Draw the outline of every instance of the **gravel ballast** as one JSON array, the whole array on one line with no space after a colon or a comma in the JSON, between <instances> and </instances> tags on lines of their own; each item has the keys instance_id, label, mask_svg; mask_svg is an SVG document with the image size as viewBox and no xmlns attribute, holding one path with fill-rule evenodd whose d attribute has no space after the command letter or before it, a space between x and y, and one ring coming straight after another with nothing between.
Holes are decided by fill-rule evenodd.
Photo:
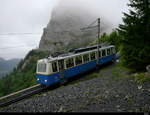
<instances>
[{"instance_id":1,"label":"gravel ballast","mask_svg":"<svg viewBox=\"0 0 150 115\"><path fill-rule=\"evenodd\" d=\"M138 85L133 79L129 78L124 78L118 77L119 74L115 73L115 71L113 68L117 65L113 64L103 68L100 72L99 76L95 78L88 80L65 86L63 86L54 90L44 93L40 95L33 96L33 97L19 102L11 105L0 110L2 112L149 112L150 110L150 81L148 81L141 86ZM121 75L126 75L127 73L122 71Z\"/></svg>"}]
</instances>

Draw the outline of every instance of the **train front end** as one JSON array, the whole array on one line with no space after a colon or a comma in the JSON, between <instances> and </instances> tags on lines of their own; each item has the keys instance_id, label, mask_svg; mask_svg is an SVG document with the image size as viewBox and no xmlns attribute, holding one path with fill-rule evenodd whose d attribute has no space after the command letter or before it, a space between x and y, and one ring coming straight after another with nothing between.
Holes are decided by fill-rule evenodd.
<instances>
[{"instance_id":1,"label":"train front end","mask_svg":"<svg viewBox=\"0 0 150 115\"><path fill-rule=\"evenodd\" d=\"M37 82L40 84L47 86L49 86L55 83L56 81L51 73L52 73L51 70L52 72L51 68L51 64L48 59L40 59L42 60L38 60L37 64L36 73Z\"/></svg>"}]
</instances>

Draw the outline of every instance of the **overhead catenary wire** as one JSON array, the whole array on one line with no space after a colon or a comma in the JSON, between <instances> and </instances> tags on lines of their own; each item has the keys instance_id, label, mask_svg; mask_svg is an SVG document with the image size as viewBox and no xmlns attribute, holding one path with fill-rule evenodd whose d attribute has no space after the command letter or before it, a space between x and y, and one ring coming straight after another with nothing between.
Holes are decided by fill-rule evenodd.
<instances>
[{"instance_id":1,"label":"overhead catenary wire","mask_svg":"<svg viewBox=\"0 0 150 115\"><path fill-rule=\"evenodd\" d=\"M88 26L83 28L80 28L81 31L84 31L88 29L92 29L96 27L97 27L98 31L98 32L97 41L98 39L97 46L98 53L97 58L97 66L99 63L98 64L99 58L99 46L100 42L99 44L100 32L100 18L97 18L99 19L95 19L97 20L93 22ZM95 24L95 23L97 23L97 25L95 26L91 26Z\"/></svg>"},{"instance_id":2,"label":"overhead catenary wire","mask_svg":"<svg viewBox=\"0 0 150 115\"><path fill-rule=\"evenodd\" d=\"M92 22L92 23L87 26L83 28L80 28L81 31L82 29L82 31L86 29L94 28L98 26L99 25L93 26L91 26L97 22L97 18L96 20Z\"/></svg>"},{"instance_id":3,"label":"overhead catenary wire","mask_svg":"<svg viewBox=\"0 0 150 115\"><path fill-rule=\"evenodd\" d=\"M0 36L7 35L38 35L43 33L1 33Z\"/></svg>"},{"instance_id":4,"label":"overhead catenary wire","mask_svg":"<svg viewBox=\"0 0 150 115\"><path fill-rule=\"evenodd\" d=\"M1 38L8 39L11 37L8 38L3 36L7 36L20 35L41 35L43 33L6 33L4 34L0 34L0 38L3 39ZM22 45L20 46L19 44L19 46L5 47L0 48L0 50L5 49L17 48L22 47L31 47L29 46ZM30 44L30 45L34 45L35 46L36 45L37 48L37 45L35 44Z\"/></svg>"},{"instance_id":5,"label":"overhead catenary wire","mask_svg":"<svg viewBox=\"0 0 150 115\"><path fill-rule=\"evenodd\" d=\"M9 37L10 39L10 36L34 36L38 36L36 35L41 36L43 34L41 33L8 33L6 34L0 34L0 39L7 39ZM22 40L23 37L22 38L20 37Z\"/></svg>"},{"instance_id":6,"label":"overhead catenary wire","mask_svg":"<svg viewBox=\"0 0 150 115\"><path fill-rule=\"evenodd\" d=\"M16 36L22 36L24 37L19 37L19 39L25 39L28 37L25 38L25 36L28 36L30 38L29 36L41 36L43 34L41 33L7 33L5 34L0 34L0 39L11 39L9 38L13 39L15 35ZM12 37L11 38L11 36L12 36Z\"/></svg>"},{"instance_id":7,"label":"overhead catenary wire","mask_svg":"<svg viewBox=\"0 0 150 115\"><path fill-rule=\"evenodd\" d=\"M8 49L13 48L26 47L32 47L30 46L20 45L22 46L16 46L8 47L4 47L0 48L0 50L3 49ZM36 44L32 44L30 45L35 45L38 46Z\"/></svg>"}]
</instances>

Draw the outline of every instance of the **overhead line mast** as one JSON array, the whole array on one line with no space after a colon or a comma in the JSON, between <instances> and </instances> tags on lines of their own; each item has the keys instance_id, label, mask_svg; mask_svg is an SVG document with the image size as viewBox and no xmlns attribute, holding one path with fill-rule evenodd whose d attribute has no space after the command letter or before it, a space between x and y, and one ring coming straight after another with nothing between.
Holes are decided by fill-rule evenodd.
<instances>
[{"instance_id":1,"label":"overhead line mast","mask_svg":"<svg viewBox=\"0 0 150 115\"><path fill-rule=\"evenodd\" d=\"M99 44L100 39L99 41L100 35L100 18L98 18L98 36L97 41L98 39L97 44L98 53L97 56L97 63L98 65L99 57L99 46L100 42Z\"/></svg>"},{"instance_id":2,"label":"overhead line mast","mask_svg":"<svg viewBox=\"0 0 150 115\"><path fill-rule=\"evenodd\" d=\"M97 40L97 48L98 52L97 57L97 66L99 63L98 64L99 58L99 46L100 42L99 44L100 40L99 42L100 34L100 18L97 19L97 20L92 23L88 26L80 29L82 31L87 29L91 29L97 27L98 27L98 31ZM97 25L95 26L91 26L96 23L97 21Z\"/></svg>"}]
</instances>

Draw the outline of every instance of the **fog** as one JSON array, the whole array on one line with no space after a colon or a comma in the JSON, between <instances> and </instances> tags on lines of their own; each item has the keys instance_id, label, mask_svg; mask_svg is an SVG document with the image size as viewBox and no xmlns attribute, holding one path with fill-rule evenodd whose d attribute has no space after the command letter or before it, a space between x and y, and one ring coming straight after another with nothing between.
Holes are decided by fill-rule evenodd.
<instances>
[{"instance_id":1,"label":"fog","mask_svg":"<svg viewBox=\"0 0 150 115\"><path fill-rule=\"evenodd\" d=\"M118 26L118 24L122 23L122 19L123 15L122 12L128 12L128 8L127 4L130 1L126 0L0 0L0 16L1 14L0 23L0 53L0 57L2 57L6 59L17 58L24 58L24 57L27 53L29 51L34 48L38 47L41 36L42 36L43 28L46 27L51 17L51 13L53 8L57 7L61 4L61 9L62 7L65 11L66 8L66 13L70 11L71 10L76 10L76 12L80 11L80 9L84 9L88 12L92 12L95 17L100 17L103 23L104 21L108 22L111 27L114 28ZM28 35L21 34L24 33L33 33ZM9 33L17 33L15 34L11 34ZM88 18L90 19L90 17L86 17ZM89 21L90 24L90 20Z\"/></svg>"},{"instance_id":2,"label":"fog","mask_svg":"<svg viewBox=\"0 0 150 115\"><path fill-rule=\"evenodd\" d=\"M89 20L89 23L93 21L94 21L93 18L94 16L95 19L100 17L102 22L103 23L107 22L105 23L109 24L109 27L114 28L115 28L120 24L122 23L123 12L128 12L128 8L127 3L129 3L129 0L98 0L59 0L58 4L56 5L57 11L59 7L60 10L66 10L66 13L74 11L74 13L77 12L77 13L82 11L83 10L87 10L85 11L89 13L94 15L93 16L93 17L84 17L89 19L86 20Z\"/></svg>"}]
</instances>

